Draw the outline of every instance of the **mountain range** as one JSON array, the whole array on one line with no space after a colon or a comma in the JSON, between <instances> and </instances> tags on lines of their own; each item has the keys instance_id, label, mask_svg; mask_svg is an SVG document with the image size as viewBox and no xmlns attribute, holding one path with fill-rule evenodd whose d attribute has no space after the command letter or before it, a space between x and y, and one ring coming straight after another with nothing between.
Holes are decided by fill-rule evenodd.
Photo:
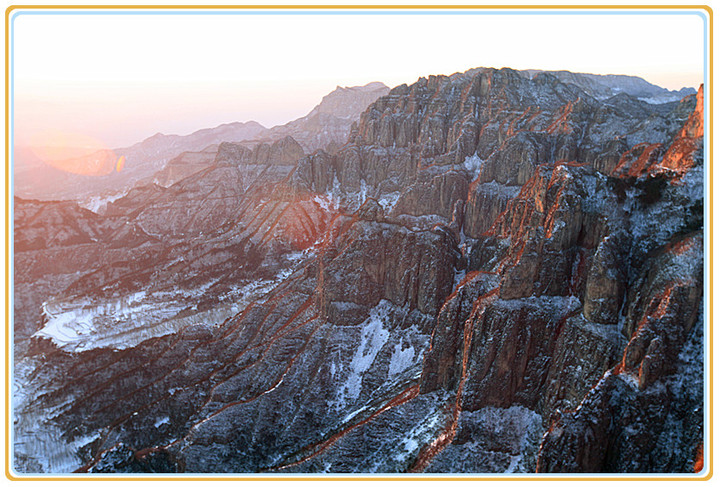
<instances>
[{"instance_id":1,"label":"mountain range","mask_svg":"<svg viewBox=\"0 0 720 487\"><path fill-rule=\"evenodd\" d=\"M328 95L306 116L288 123L268 129L254 121L223 124L213 128L199 130L188 135L167 135L159 133L129 147L111 150L105 149L68 160L54 161L44 161L36 155L30 147L15 148L14 167L14 190L16 196L46 200L77 200L90 209L98 209L107 202L122 195L134 186L152 181L154 174L175 158L182 157L178 164L187 164L187 160L212 162L213 155L203 158L203 154L213 154L220 142L243 142L250 147L262 142L270 142L292 135L308 151L345 144L351 124L369 104L390 90L383 83L373 82L364 86L352 87L338 87ZM97 171L94 165L99 153L109 161L105 170ZM116 172L115 163L121 157L125 158L122 170ZM74 172L63 171L69 167L77 168Z\"/></svg>"},{"instance_id":2,"label":"mountain range","mask_svg":"<svg viewBox=\"0 0 720 487\"><path fill-rule=\"evenodd\" d=\"M700 473L705 458L704 153L704 89L671 93L636 78L479 68L448 76L434 75L389 90L378 84L336 90L305 118L268 131L242 124L207 134L258 130L241 141L202 138L202 143L162 157L136 183L95 213L75 202L14 197L14 469L23 473L527 473ZM165 135L143 141L145 149L172 145Z\"/></svg>"}]
</instances>

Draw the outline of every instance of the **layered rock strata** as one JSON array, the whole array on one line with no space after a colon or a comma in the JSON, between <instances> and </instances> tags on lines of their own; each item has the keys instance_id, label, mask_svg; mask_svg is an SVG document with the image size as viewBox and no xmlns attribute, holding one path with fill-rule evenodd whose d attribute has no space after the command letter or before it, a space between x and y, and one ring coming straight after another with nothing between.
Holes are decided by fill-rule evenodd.
<instances>
[{"instance_id":1,"label":"layered rock strata","mask_svg":"<svg viewBox=\"0 0 720 487\"><path fill-rule=\"evenodd\" d=\"M703 362L703 95L654 106L624 93L600 100L548 73L479 69L450 76L434 76L395 88L364 111L346 144L336 151L305 152L292 138L250 150L237 144L221 144L213 164L166 188L156 185L138 187L97 215L63 203L15 202L16 287L31 296L16 305L16 337L15 468L24 472L510 472L692 472L704 441ZM49 259L57 259L57 268L42 266ZM42 230L57 228L54 239Z\"/></svg>"}]
</instances>

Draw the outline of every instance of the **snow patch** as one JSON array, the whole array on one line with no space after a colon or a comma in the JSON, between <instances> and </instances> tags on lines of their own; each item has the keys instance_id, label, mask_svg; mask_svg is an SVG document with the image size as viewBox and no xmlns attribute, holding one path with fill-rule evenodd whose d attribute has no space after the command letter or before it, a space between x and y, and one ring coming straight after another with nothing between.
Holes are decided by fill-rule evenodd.
<instances>
[{"instance_id":1,"label":"snow patch","mask_svg":"<svg viewBox=\"0 0 720 487\"><path fill-rule=\"evenodd\" d=\"M482 159L476 153L471 156L466 157L465 161L462 164L463 167L475 176L477 176L483 165L485 161Z\"/></svg>"},{"instance_id":2,"label":"snow patch","mask_svg":"<svg viewBox=\"0 0 720 487\"><path fill-rule=\"evenodd\" d=\"M409 345L405 348L403 348L403 339L395 345L389 364L388 375L392 377L400 374L412 366L415 362L415 348L411 345Z\"/></svg>"},{"instance_id":3,"label":"snow patch","mask_svg":"<svg viewBox=\"0 0 720 487\"><path fill-rule=\"evenodd\" d=\"M328 212L337 210L338 206L337 200L333 196L332 194L327 194L323 195L315 195L313 199L324 211Z\"/></svg>"},{"instance_id":4,"label":"snow patch","mask_svg":"<svg viewBox=\"0 0 720 487\"><path fill-rule=\"evenodd\" d=\"M510 463L505 471L505 473L514 473L516 472L521 460L522 460L522 455L514 455L516 456L511 456L511 460Z\"/></svg>"},{"instance_id":5,"label":"snow patch","mask_svg":"<svg viewBox=\"0 0 720 487\"><path fill-rule=\"evenodd\" d=\"M366 179L361 179L360 184L360 191L358 195L360 205L361 205L366 201L368 193L368 186L365 180Z\"/></svg>"},{"instance_id":6,"label":"snow patch","mask_svg":"<svg viewBox=\"0 0 720 487\"><path fill-rule=\"evenodd\" d=\"M387 212L393 209L397 203L402 193L395 191L397 192L390 193L382 196L378 201L379 205Z\"/></svg>"},{"instance_id":7,"label":"snow patch","mask_svg":"<svg viewBox=\"0 0 720 487\"><path fill-rule=\"evenodd\" d=\"M78 201L78 205L91 211L97 214L102 213L106 208L108 204L113 202L116 200L126 196L127 192L123 192L108 196L94 196L88 199Z\"/></svg>"},{"instance_id":8,"label":"snow patch","mask_svg":"<svg viewBox=\"0 0 720 487\"><path fill-rule=\"evenodd\" d=\"M42 312L46 325L32 336L50 339L61 348L72 351L81 351L104 347L120 350L135 346L145 340L174 333L188 325L199 325L213 326L235 315L253 301L258 301L291 274L307 254L287 255L290 266L283 269L272 279L250 281L243 285L236 286L218 297L219 304L206 311L198 311L197 304L187 305L208 293L219 280L211 280L190 289L175 288L149 293L143 291L98 303L88 299L63 301L53 300L42 304Z\"/></svg>"},{"instance_id":9,"label":"snow patch","mask_svg":"<svg viewBox=\"0 0 720 487\"><path fill-rule=\"evenodd\" d=\"M402 441L403 449L408 452L411 453L417 449L419 445L417 441L415 439L411 438L407 438Z\"/></svg>"},{"instance_id":10,"label":"snow patch","mask_svg":"<svg viewBox=\"0 0 720 487\"><path fill-rule=\"evenodd\" d=\"M351 372L344 387L344 391L350 398L355 399L359 396L362 386L362 376L370 367L383 346L387 341L390 335L389 331L384 328L384 324L388 319L389 313L393 304L383 299L376 307L371 310L370 315L360 326L362 327L360 343L350 364Z\"/></svg>"},{"instance_id":11,"label":"snow patch","mask_svg":"<svg viewBox=\"0 0 720 487\"><path fill-rule=\"evenodd\" d=\"M679 100L681 98L677 96L658 96L656 97L643 97L637 99L645 102L649 104L663 104Z\"/></svg>"}]
</instances>

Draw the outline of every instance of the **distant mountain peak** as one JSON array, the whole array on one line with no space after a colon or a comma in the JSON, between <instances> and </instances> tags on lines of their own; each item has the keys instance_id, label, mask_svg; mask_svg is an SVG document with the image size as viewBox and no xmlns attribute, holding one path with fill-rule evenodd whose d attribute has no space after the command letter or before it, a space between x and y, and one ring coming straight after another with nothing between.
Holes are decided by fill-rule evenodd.
<instances>
[{"instance_id":1,"label":"distant mountain peak","mask_svg":"<svg viewBox=\"0 0 720 487\"><path fill-rule=\"evenodd\" d=\"M337 85L333 92L338 91L348 90L359 91L370 91L382 89L389 89L389 87L383 83L378 81L374 81L368 83L364 85L350 86L343 86Z\"/></svg>"},{"instance_id":2,"label":"distant mountain peak","mask_svg":"<svg viewBox=\"0 0 720 487\"><path fill-rule=\"evenodd\" d=\"M388 93L391 89L381 82L372 82L362 86L346 87L338 86L335 90L323 97L322 101L308 114L307 118L320 113L327 113L339 118L357 118L364 109L371 103L375 101L378 97Z\"/></svg>"},{"instance_id":3,"label":"distant mountain peak","mask_svg":"<svg viewBox=\"0 0 720 487\"><path fill-rule=\"evenodd\" d=\"M549 71L534 69L518 71L521 75L532 78L541 74L552 75L565 84L572 84L580 88L591 96L599 100L607 99L621 92L650 103L664 103L679 100L685 96L696 93L694 88L684 88L680 90L672 91L660 86L655 85L640 77L632 75L579 73L571 72L566 70L554 71Z\"/></svg>"}]
</instances>

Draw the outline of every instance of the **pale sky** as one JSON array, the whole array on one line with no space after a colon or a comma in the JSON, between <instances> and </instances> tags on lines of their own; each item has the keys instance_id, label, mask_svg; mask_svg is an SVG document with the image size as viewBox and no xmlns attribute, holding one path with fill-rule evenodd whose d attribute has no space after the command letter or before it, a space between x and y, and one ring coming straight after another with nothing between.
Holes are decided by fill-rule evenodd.
<instances>
[{"instance_id":1,"label":"pale sky","mask_svg":"<svg viewBox=\"0 0 720 487\"><path fill-rule=\"evenodd\" d=\"M30 143L37 134L60 129L96 139L111 148L134 144L157 132L183 134L228 122L255 120L269 128L303 116L337 85L352 86L380 80L390 87L432 74L448 74L482 66L636 75L666 88L697 87L703 82L703 19L698 15L581 15L535 14L387 15L320 15L308 12L301 15L250 15L232 14L143 15L15 14L12 33L15 141L19 144Z\"/></svg>"}]
</instances>

